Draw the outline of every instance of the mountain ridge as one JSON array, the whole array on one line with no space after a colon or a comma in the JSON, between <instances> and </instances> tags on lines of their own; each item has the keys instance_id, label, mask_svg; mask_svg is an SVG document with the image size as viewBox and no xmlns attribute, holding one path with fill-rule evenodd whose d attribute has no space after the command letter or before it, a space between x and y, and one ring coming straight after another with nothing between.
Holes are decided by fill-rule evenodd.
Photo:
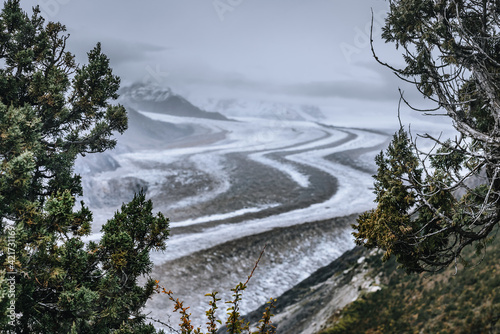
<instances>
[{"instance_id":1,"label":"mountain ridge","mask_svg":"<svg viewBox=\"0 0 500 334\"><path fill-rule=\"evenodd\" d=\"M162 87L141 83L135 83L131 85L121 88L119 92L121 102L139 111L144 111L181 117L190 117L211 119L218 120L229 120L225 116L217 112L208 112L196 106L180 95L176 94L168 87Z\"/></svg>"}]
</instances>

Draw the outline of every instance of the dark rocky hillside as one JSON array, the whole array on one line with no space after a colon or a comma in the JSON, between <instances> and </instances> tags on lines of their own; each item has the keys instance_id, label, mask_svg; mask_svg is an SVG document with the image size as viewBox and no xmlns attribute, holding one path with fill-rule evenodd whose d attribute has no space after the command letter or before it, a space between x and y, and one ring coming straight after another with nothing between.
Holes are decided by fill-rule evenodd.
<instances>
[{"instance_id":1,"label":"dark rocky hillside","mask_svg":"<svg viewBox=\"0 0 500 334\"><path fill-rule=\"evenodd\" d=\"M408 275L398 269L394 259L383 264L380 252L357 247L318 271L277 299L274 320L280 334L305 333L327 334L394 333L500 333L500 266L497 255L500 250L500 241L496 237L482 254L476 255L470 250L464 263L435 274ZM258 321L264 310L263 306L246 317L253 323Z\"/></svg>"},{"instance_id":2,"label":"dark rocky hillside","mask_svg":"<svg viewBox=\"0 0 500 334\"><path fill-rule=\"evenodd\" d=\"M277 334L316 333L326 326L329 317L337 312L345 306L357 299L360 294L379 289L378 280L370 276L370 267L365 263L365 259L371 252L361 247L355 247L328 265L318 270L309 277L277 298L276 306L273 319L274 325L277 325ZM256 325L262 315L266 306L265 304L244 318Z\"/></svg>"}]
</instances>

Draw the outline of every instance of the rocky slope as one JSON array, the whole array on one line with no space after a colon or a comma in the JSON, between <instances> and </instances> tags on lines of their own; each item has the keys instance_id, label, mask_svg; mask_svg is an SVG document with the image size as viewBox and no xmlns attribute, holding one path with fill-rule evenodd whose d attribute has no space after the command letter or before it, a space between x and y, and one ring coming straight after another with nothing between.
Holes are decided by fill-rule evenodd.
<instances>
[{"instance_id":1,"label":"rocky slope","mask_svg":"<svg viewBox=\"0 0 500 334\"><path fill-rule=\"evenodd\" d=\"M500 240L496 237L483 253L477 257L470 248L466 253L467 266L459 265L436 274L408 275L398 268L394 259L384 263L380 252L357 247L347 252L327 266L320 269L277 299L274 320L278 334L292 334L406 333L500 333L500 267L496 255L500 249ZM265 307L264 305L246 317L253 323L257 323Z\"/></svg>"},{"instance_id":2,"label":"rocky slope","mask_svg":"<svg viewBox=\"0 0 500 334\"><path fill-rule=\"evenodd\" d=\"M350 303L356 300L361 294L380 290L380 282L372 267L366 263L366 256L375 254L361 247L356 247L344 253L344 254L328 265L316 271L309 277L279 297L276 302L276 308L274 312L273 322L279 334L314 334L327 327L329 318ZM263 314L266 304L245 317L255 325Z\"/></svg>"}]
</instances>

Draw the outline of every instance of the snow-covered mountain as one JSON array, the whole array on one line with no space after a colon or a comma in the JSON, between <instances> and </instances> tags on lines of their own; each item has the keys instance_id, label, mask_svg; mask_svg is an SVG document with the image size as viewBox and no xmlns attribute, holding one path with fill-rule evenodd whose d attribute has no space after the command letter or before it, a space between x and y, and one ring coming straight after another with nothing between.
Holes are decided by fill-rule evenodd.
<instances>
[{"instance_id":1,"label":"snow-covered mountain","mask_svg":"<svg viewBox=\"0 0 500 334\"><path fill-rule=\"evenodd\" d=\"M228 117L251 117L278 120L297 121L320 121L326 119L322 112L317 106L307 105L300 105L268 101L257 101L234 99L219 99L209 98L204 100L195 101L193 102L205 110L216 111Z\"/></svg>"},{"instance_id":2,"label":"snow-covered mountain","mask_svg":"<svg viewBox=\"0 0 500 334\"><path fill-rule=\"evenodd\" d=\"M169 87L162 87L150 84L140 83L136 83L120 89L120 102L133 108L140 111L145 111L184 117L188 117L203 118L219 120L226 120L226 117L217 112L208 112L195 106L183 97L174 93Z\"/></svg>"},{"instance_id":3,"label":"snow-covered mountain","mask_svg":"<svg viewBox=\"0 0 500 334\"><path fill-rule=\"evenodd\" d=\"M196 98L194 97L189 100L182 96L173 92L171 88L167 87L161 87L156 85L143 83L135 83L120 90L120 102L136 110L172 115L173 116L203 118L219 120L226 120L233 117L260 118L281 121L311 121L315 122L325 120L325 116L319 107L311 105L297 104L269 101L229 98Z\"/></svg>"}]
</instances>

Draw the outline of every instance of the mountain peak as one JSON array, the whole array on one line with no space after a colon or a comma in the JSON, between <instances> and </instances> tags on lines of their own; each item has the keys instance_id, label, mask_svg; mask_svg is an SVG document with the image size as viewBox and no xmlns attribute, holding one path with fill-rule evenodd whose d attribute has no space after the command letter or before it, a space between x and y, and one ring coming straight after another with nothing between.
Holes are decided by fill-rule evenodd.
<instances>
[{"instance_id":1,"label":"mountain peak","mask_svg":"<svg viewBox=\"0 0 500 334\"><path fill-rule=\"evenodd\" d=\"M143 101L162 102L175 95L169 87L162 87L157 85L145 83L135 83L130 86L125 87L120 90L120 93L123 98L125 98L137 101Z\"/></svg>"},{"instance_id":2,"label":"mountain peak","mask_svg":"<svg viewBox=\"0 0 500 334\"><path fill-rule=\"evenodd\" d=\"M122 103L131 107L139 111L144 111L171 115L173 116L203 118L221 120L227 120L227 118L220 114L215 112L208 112L197 107L180 95L173 93L170 88L147 83L135 83L131 85L123 88L120 91Z\"/></svg>"}]
</instances>

